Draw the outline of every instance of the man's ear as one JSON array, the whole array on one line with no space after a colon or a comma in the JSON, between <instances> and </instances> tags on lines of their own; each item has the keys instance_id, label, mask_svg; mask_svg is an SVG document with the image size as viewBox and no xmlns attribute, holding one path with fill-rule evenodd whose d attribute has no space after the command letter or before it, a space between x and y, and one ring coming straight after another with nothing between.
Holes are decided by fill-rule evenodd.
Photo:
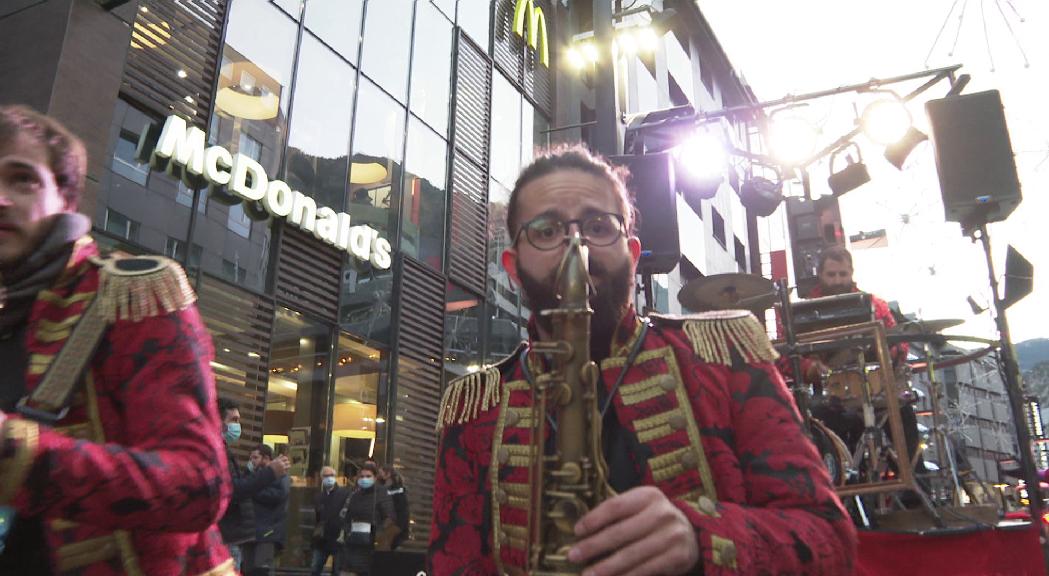
<instances>
[{"instance_id":1,"label":"man's ear","mask_svg":"<svg viewBox=\"0 0 1049 576\"><path fill-rule=\"evenodd\" d=\"M628 249L630 253L634 268L636 271L641 252L641 244L639 238L635 236L628 236L627 241Z\"/></svg>"},{"instance_id":2,"label":"man's ear","mask_svg":"<svg viewBox=\"0 0 1049 576\"><path fill-rule=\"evenodd\" d=\"M518 256L515 247L511 247L504 250L501 256L501 263L511 280L513 285L516 287L521 285L517 267L517 260Z\"/></svg>"}]
</instances>

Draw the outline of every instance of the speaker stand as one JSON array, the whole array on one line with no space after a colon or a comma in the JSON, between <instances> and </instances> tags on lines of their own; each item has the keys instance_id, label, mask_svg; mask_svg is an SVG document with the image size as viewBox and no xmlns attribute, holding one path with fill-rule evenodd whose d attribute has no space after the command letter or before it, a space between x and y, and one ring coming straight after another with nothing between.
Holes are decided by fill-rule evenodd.
<instances>
[{"instance_id":1,"label":"speaker stand","mask_svg":"<svg viewBox=\"0 0 1049 576\"><path fill-rule=\"evenodd\" d=\"M1000 368L1004 374L1005 387L1014 419L1022 469L1028 493L1031 522L1042 527L1043 535L1046 527L1042 521L1043 507L1039 479L1033 457L1031 439L1024 415L1023 399L1024 394L1006 316L1006 306L1000 294L998 282L993 263L990 236L987 231L987 222L980 222L963 228L973 241L980 241L984 250L989 279L994 305L994 314L999 337ZM1049 551L1043 544L1043 552L1049 562Z\"/></svg>"}]
</instances>

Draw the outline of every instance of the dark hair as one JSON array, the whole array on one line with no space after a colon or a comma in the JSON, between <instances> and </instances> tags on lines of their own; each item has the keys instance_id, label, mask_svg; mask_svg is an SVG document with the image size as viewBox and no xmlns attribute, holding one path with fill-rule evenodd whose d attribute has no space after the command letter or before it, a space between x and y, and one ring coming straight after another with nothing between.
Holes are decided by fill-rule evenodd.
<instances>
[{"instance_id":1,"label":"dark hair","mask_svg":"<svg viewBox=\"0 0 1049 576\"><path fill-rule=\"evenodd\" d=\"M629 172L625 167L612 165L603 157L593 153L580 144L556 146L539 151L535 159L520 174L511 193L507 209L507 228L512 240L518 232L517 214L518 210L518 198L522 189L530 183L540 178L559 171L577 170L606 180L616 192L620 202L626 231L629 235L633 232L636 221L636 211L633 205L633 200L626 183L629 178Z\"/></svg>"},{"instance_id":2,"label":"dark hair","mask_svg":"<svg viewBox=\"0 0 1049 576\"><path fill-rule=\"evenodd\" d=\"M217 400L217 406L220 418L220 420L224 420L228 412L234 410L239 410L238 405L233 401L227 398L219 397Z\"/></svg>"},{"instance_id":3,"label":"dark hair","mask_svg":"<svg viewBox=\"0 0 1049 576\"><path fill-rule=\"evenodd\" d=\"M274 456L274 452L272 448L268 445L264 444L258 444L252 451L259 451L260 455L268 459L272 460Z\"/></svg>"},{"instance_id":4,"label":"dark hair","mask_svg":"<svg viewBox=\"0 0 1049 576\"><path fill-rule=\"evenodd\" d=\"M83 190L86 173L87 157L86 150L81 140L56 120L25 106L17 105L0 106L0 145L6 145L22 134L29 136L46 148L48 155L49 167L54 176L59 191L69 206L75 208Z\"/></svg>"},{"instance_id":5,"label":"dark hair","mask_svg":"<svg viewBox=\"0 0 1049 576\"><path fill-rule=\"evenodd\" d=\"M817 274L822 273L827 260L833 260L837 262L848 264L849 268L853 268L853 262L851 254L844 247L838 246L833 246L821 252L818 263Z\"/></svg>"},{"instance_id":6,"label":"dark hair","mask_svg":"<svg viewBox=\"0 0 1049 576\"><path fill-rule=\"evenodd\" d=\"M358 475L362 471L370 471L373 475L377 475L378 470L376 465L371 461L367 461L362 464L358 470Z\"/></svg>"},{"instance_id":7,"label":"dark hair","mask_svg":"<svg viewBox=\"0 0 1049 576\"><path fill-rule=\"evenodd\" d=\"M385 465L381 467L383 471L388 477L392 482L392 486L395 488L399 488L403 486L403 478L399 472L391 465Z\"/></svg>"}]
</instances>

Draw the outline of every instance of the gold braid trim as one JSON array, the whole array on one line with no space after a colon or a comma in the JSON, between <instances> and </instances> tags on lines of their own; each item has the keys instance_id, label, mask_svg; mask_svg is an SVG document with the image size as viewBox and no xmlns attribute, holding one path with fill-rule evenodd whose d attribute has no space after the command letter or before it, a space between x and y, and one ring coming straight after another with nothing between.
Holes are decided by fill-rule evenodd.
<instances>
[{"instance_id":1,"label":"gold braid trim","mask_svg":"<svg viewBox=\"0 0 1049 576\"><path fill-rule=\"evenodd\" d=\"M152 256L148 257L118 258L103 259L93 257L92 262L101 267L98 294L101 315L109 324L120 320L139 321L143 319L182 310L195 302L196 296L183 270L175 263L167 258Z\"/></svg>"},{"instance_id":2,"label":"gold braid trim","mask_svg":"<svg viewBox=\"0 0 1049 576\"><path fill-rule=\"evenodd\" d=\"M463 376L451 382L444 394L438 414L436 430L440 432L446 425L461 424L477 417L480 413L496 406L500 400L501 375L498 366L491 366L479 371Z\"/></svg>"},{"instance_id":3,"label":"gold braid trim","mask_svg":"<svg viewBox=\"0 0 1049 576\"><path fill-rule=\"evenodd\" d=\"M746 311L728 310L702 313L688 318L683 322L683 329L692 344L695 354L706 362L731 365L731 352L734 347L747 362L771 362L779 357L768 338L761 325L753 315Z\"/></svg>"},{"instance_id":4,"label":"gold braid trim","mask_svg":"<svg viewBox=\"0 0 1049 576\"><path fill-rule=\"evenodd\" d=\"M15 453L7 459L0 460L0 505L6 505L10 503L22 488L27 477L36 455L39 435L38 425L32 421L14 418L9 418L4 422L0 436L0 443L15 442Z\"/></svg>"}]
</instances>

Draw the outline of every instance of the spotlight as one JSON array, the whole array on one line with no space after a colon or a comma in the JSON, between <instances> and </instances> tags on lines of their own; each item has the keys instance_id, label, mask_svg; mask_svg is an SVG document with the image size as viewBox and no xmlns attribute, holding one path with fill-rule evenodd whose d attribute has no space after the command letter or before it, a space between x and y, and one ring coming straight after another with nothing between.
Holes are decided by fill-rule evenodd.
<instances>
[{"instance_id":1,"label":"spotlight","mask_svg":"<svg viewBox=\"0 0 1049 576\"><path fill-rule=\"evenodd\" d=\"M917 146L922 142L928 140L928 136L912 126L907 129L903 137L895 143L891 144L885 149L884 156L890 163L898 169L902 170L905 160Z\"/></svg>"},{"instance_id":2,"label":"spotlight","mask_svg":"<svg viewBox=\"0 0 1049 576\"><path fill-rule=\"evenodd\" d=\"M912 116L903 101L898 98L887 98L877 100L866 106L861 116L861 128L871 141L883 146L889 146L901 140L912 126L913 122Z\"/></svg>"},{"instance_id":3,"label":"spotlight","mask_svg":"<svg viewBox=\"0 0 1049 576\"><path fill-rule=\"evenodd\" d=\"M638 29L636 34L638 43L641 49L647 52L652 52L658 49L660 39L653 28L649 26L650 27L643 27Z\"/></svg>"},{"instance_id":4,"label":"spotlight","mask_svg":"<svg viewBox=\"0 0 1049 576\"><path fill-rule=\"evenodd\" d=\"M616 42L619 50L625 54L633 54L637 52L638 48L637 41L634 36L633 33L628 30L620 33L617 37Z\"/></svg>"},{"instance_id":5,"label":"spotlight","mask_svg":"<svg viewBox=\"0 0 1049 576\"><path fill-rule=\"evenodd\" d=\"M574 69L579 70L583 69L586 65L587 61L579 49L575 47L569 47L565 53L566 59L571 67Z\"/></svg>"},{"instance_id":6,"label":"spotlight","mask_svg":"<svg viewBox=\"0 0 1049 576\"><path fill-rule=\"evenodd\" d=\"M740 201L744 207L755 212L758 217L767 217L773 214L783 199L782 188L782 181L775 182L763 177L751 177L744 181L739 192Z\"/></svg>"},{"instance_id":7,"label":"spotlight","mask_svg":"<svg viewBox=\"0 0 1049 576\"><path fill-rule=\"evenodd\" d=\"M597 46L594 42L586 42L582 44L580 49L585 59L591 63L599 62L600 56Z\"/></svg>"},{"instance_id":8,"label":"spotlight","mask_svg":"<svg viewBox=\"0 0 1049 576\"><path fill-rule=\"evenodd\" d=\"M723 174L728 161L723 144L718 138L706 131L696 131L671 151L675 160L675 175L677 187L687 199L695 200L713 198L717 193L724 179Z\"/></svg>"},{"instance_id":9,"label":"spotlight","mask_svg":"<svg viewBox=\"0 0 1049 576\"><path fill-rule=\"evenodd\" d=\"M828 180L828 184L834 196L838 197L867 183L871 180L867 167L862 161L862 155L858 146L854 143L840 149L831 156L830 163L831 174ZM835 162L840 155L850 148L855 150L856 158L854 159L851 153L846 156L847 166L838 172L834 172Z\"/></svg>"},{"instance_id":10,"label":"spotlight","mask_svg":"<svg viewBox=\"0 0 1049 576\"><path fill-rule=\"evenodd\" d=\"M797 113L796 108L785 108L770 114L769 142L772 155L782 164L788 166L797 166L812 155L817 145L818 131L808 119ZM789 115L776 117L779 114L788 110L796 110Z\"/></svg>"}]
</instances>

